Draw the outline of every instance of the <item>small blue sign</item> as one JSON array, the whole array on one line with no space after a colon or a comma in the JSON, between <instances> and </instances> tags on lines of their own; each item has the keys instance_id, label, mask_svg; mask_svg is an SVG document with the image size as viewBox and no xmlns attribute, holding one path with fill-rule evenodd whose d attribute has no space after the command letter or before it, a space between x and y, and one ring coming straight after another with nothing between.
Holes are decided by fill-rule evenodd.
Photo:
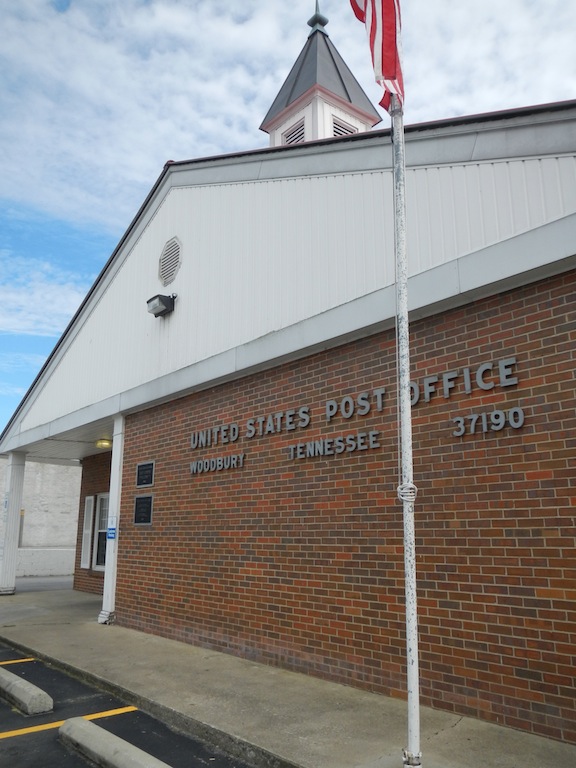
<instances>
[{"instance_id":1,"label":"small blue sign","mask_svg":"<svg viewBox=\"0 0 576 768\"><path fill-rule=\"evenodd\" d=\"M116 537L116 528L108 528L107 531L107 538L108 540L117 538Z\"/></svg>"}]
</instances>

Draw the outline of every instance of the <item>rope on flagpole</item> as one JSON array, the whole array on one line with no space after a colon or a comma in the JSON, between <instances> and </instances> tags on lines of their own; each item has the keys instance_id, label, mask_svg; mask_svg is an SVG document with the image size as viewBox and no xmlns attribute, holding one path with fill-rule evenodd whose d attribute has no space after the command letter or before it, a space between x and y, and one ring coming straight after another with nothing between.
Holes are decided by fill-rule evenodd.
<instances>
[{"instance_id":1,"label":"rope on flagpole","mask_svg":"<svg viewBox=\"0 0 576 768\"><path fill-rule=\"evenodd\" d=\"M398 497L400 501L410 503L414 503L416 499L417 493L417 486L413 483L402 483L397 489Z\"/></svg>"}]
</instances>

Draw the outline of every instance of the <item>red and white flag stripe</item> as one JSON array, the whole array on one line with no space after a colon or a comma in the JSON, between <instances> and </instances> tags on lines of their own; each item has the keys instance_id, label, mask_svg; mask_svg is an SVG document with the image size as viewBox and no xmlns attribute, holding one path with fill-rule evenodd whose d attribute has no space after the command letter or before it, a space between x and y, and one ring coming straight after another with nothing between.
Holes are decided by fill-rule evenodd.
<instances>
[{"instance_id":1,"label":"red and white flag stripe","mask_svg":"<svg viewBox=\"0 0 576 768\"><path fill-rule=\"evenodd\" d=\"M401 64L401 17L399 0L350 0L352 8L357 18L365 24L372 56L375 78L383 87L385 92L381 104L386 110L390 111L390 97L392 93L397 96L402 104L404 100L404 88Z\"/></svg>"}]
</instances>

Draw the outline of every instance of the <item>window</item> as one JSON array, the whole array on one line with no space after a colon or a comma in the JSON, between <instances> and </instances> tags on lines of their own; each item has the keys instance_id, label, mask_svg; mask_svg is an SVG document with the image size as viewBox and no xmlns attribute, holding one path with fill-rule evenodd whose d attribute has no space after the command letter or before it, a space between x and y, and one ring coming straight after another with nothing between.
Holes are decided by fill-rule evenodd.
<instances>
[{"instance_id":1,"label":"window","mask_svg":"<svg viewBox=\"0 0 576 768\"><path fill-rule=\"evenodd\" d=\"M109 493L96 496L87 496L85 500L80 567L85 569L104 570L105 566L109 502Z\"/></svg>"},{"instance_id":2,"label":"window","mask_svg":"<svg viewBox=\"0 0 576 768\"><path fill-rule=\"evenodd\" d=\"M85 499L83 526L82 543L80 567L86 569L90 568L91 558L91 552L92 532L94 512L94 496L87 496Z\"/></svg>"},{"instance_id":3,"label":"window","mask_svg":"<svg viewBox=\"0 0 576 768\"><path fill-rule=\"evenodd\" d=\"M109 494L97 495L95 520L94 541L92 560L92 567L96 570L104 570L105 564L108 520Z\"/></svg>"}]
</instances>

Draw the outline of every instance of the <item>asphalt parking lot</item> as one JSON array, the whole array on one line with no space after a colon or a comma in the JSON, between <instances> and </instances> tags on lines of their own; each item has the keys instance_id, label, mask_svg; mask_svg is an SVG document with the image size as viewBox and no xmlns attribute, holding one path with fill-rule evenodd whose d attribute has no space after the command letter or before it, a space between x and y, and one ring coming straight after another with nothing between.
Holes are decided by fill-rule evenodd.
<instances>
[{"instance_id":1,"label":"asphalt parking lot","mask_svg":"<svg viewBox=\"0 0 576 768\"><path fill-rule=\"evenodd\" d=\"M85 768L90 764L80 755L69 750L58 738L58 729L65 720L76 717L84 717L108 732L114 734L175 768L200 768L205 765L214 768L251 768L248 764L214 751L199 742L171 730L162 723L114 696L93 687L44 662L24 656L6 644L0 642L0 666L48 693L54 701L53 713L25 716L0 696L0 768Z\"/></svg>"}]
</instances>

